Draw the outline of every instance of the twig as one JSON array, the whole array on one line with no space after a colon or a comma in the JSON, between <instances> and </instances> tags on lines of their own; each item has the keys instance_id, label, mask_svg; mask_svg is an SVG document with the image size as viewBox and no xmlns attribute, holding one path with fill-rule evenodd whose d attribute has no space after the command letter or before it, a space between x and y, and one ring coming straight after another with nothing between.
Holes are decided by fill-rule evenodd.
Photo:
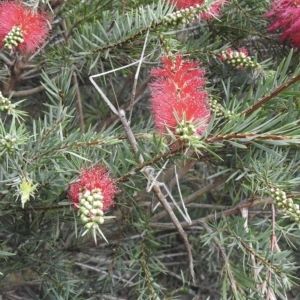
<instances>
[{"instance_id":1,"label":"twig","mask_svg":"<svg viewBox=\"0 0 300 300\"><path fill-rule=\"evenodd\" d=\"M193 283L195 283L195 276L193 264L193 259L192 254L191 247L188 241L187 236L183 229L183 228L180 223L173 211L173 210L168 202L162 193L160 188L158 184L154 184L152 188L152 190L161 203L164 208L167 212L176 228L178 231L184 242L185 247L187 251L187 254L189 262L189 269L190 273ZM150 168L145 168L144 173L151 181L151 176L153 177L149 169Z\"/></svg>"},{"instance_id":2,"label":"twig","mask_svg":"<svg viewBox=\"0 0 300 300\"><path fill-rule=\"evenodd\" d=\"M140 85L136 93L136 100L134 101L134 105L143 99L143 95L147 87L150 80L150 76L148 76ZM104 125L107 129L112 124L118 119L118 116L113 114L111 114L111 116L107 118L107 119L103 121L99 121L97 124L97 130L103 129ZM125 102L127 103L122 104L119 108L124 110L127 111L130 104L130 101ZM128 81L127 84L128 86Z\"/></svg>"},{"instance_id":3,"label":"twig","mask_svg":"<svg viewBox=\"0 0 300 300\"><path fill-rule=\"evenodd\" d=\"M119 114L118 110L114 107L110 101L103 92L101 88L97 85L94 79L95 78L103 76L129 67L137 64L140 61L136 61L128 65L124 66L111 70L104 72L100 74L93 75L89 77L90 80L96 89L105 101L112 111L116 116L119 116Z\"/></svg>"},{"instance_id":4,"label":"twig","mask_svg":"<svg viewBox=\"0 0 300 300\"><path fill-rule=\"evenodd\" d=\"M186 174L198 161L196 158L196 153L193 151L188 150L186 154L186 156L190 157L191 159L189 160L184 164L180 166L180 171L178 175L179 180L180 179L183 178ZM166 174L165 179L167 182L171 176L174 172L175 171L171 170ZM172 178L169 184L171 190L176 183L176 178Z\"/></svg>"},{"instance_id":5,"label":"twig","mask_svg":"<svg viewBox=\"0 0 300 300\"><path fill-rule=\"evenodd\" d=\"M102 274L108 275L108 272L105 271L96 267L81 263L75 262L75 266L76 265L83 268L84 269L91 270L100 273L104 273ZM130 281L127 280L122 277L120 277L116 275L113 275L111 276L117 279L126 283L126 285L130 286L134 286L136 284L134 284Z\"/></svg>"},{"instance_id":6,"label":"twig","mask_svg":"<svg viewBox=\"0 0 300 300\"><path fill-rule=\"evenodd\" d=\"M11 66L13 65L13 61L11 61L2 53L0 53L0 60L2 60L6 65Z\"/></svg>"},{"instance_id":7,"label":"twig","mask_svg":"<svg viewBox=\"0 0 300 300\"><path fill-rule=\"evenodd\" d=\"M276 225L275 221L275 217L276 211L275 213L275 208L274 204L271 204L271 217L272 215L271 221L272 231L270 239L271 252L280 252L280 249L277 243L277 241L275 231L275 225ZM262 294L266 294L267 300L276 300L276 297L273 290L272 289L268 284L268 282L271 282L272 277L272 273L271 270L268 270L266 276L267 277L263 282L261 286L261 290Z\"/></svg>"},{"instance_id":8,"label":"twig","mask_svg":"<svg viewBox=\"0 0 300 300\"><path fill-rule=\"evenodd\" d=\"M238 296L238 291L237 287L236 282L232 273L229 261L229 259L227 256L225 249L215 234L213 237L213 239L220 250L226 267L226 271L231 285L231 287L236 298L234 299L240 299L236 296ZM201 222L201 224L209 234L213 234L213 230L205 223L207 222Z\"/></svg>"},{"instance_id":9,"label":"twig","mask_svg":"<svg viewBox=\"0 0 300 300\"><path fill-rule=\"evenodd\" d=\"M145 40L142 51L141 56L140 62L139 62L136 73L134 79L133 87L132 91L131 98L129 106L129 115L128 122L130 125L131 121L132 114L133 108L133 106L135 98L137 83L139 76L139 74L141 66L143 60L142 59L144 56L145 51L148 39L149 33L149 29L146 34Z\"/></svg>"},{"instance_id":10,"label":"twig","mask_svg":"<svg viewBox=\"0 0 300 300\"><path fill-rule=\"evenodd\" d=\"M145 277L149 290L151 299L155 300L158 299L157 294L156 294L154 289L152 285L151 279L149 275L149 272L146 259L147 255L146 254L146 246L144 240L145 239L142 239L141 260L141 264L144 271Z\"/></svg>"},{"instance_id":11,"label":"twig","mask_svg":"<svg viewBox=\"0 0 300 300\"><path fill-rule=\"evenodd\" d=\"M6 96L11 94L17 84L20 80L20 77L22 72L24 68L28 63L28 57L29 53L23 55L17 54L11 65L9 67L9 73L8 75L3 82L3 89L2 93Z\"/></svg>"},{"instance_id":12,"label":"twig","mask_svg":"<svg viewBox=\"0 0 300 300\"><path fill-rule=\"evenodd\" d=\"M180 223L183 228L187 228L192 227L196 225L200 225L204 222L208 222L214 220L216 220L222 217L225 217L238 213L243 207L248 208L253 206L264 205L273 203L273 199L269 197L268 198L257 200L248 199L243 201L234 207L227 210L225 210L219 213L214 213L202 218L197 219L193 220L191 224L189 224L186 222L182 222ZM169 229L173 228L173 227L172 223L164 223L150 222L149 225L150 226L154 228L165 229Z\"/></svg>"},{"instance_id":13,"label":"twig","mask_svg":"<svg viewBox=\"0 0 300 300\"><path fill-rule=\"evenodd\" d=\"M158 184L156 183L152 185L152 190L161 203L164 208L167 212L183 240L186 248L189 262L189 269L191 277L193 282L195 282L195 278L191 248L191 247L188 241L187 236L173 211L173 210L163 194ZM135 154L137 154L138 150L135 138L128 123L127 122L125 116L125 111L120 112L121 121L124 127L126 134ZM151 182L155 180L149 168L150 167L145 167L143 172L149 180ZM143 163L143 159L141 155L138 162Z\"/></svg>"},{"instance_id":14,"label":"twig","mask_svg":"<svg viewBox=\"0 0 300 300\"><path fill-rule=\"evenodd\" d=\"M28 75L29 76L35 73L39 70L39 67L34 67L36 68L33 68L26 72L22 74L21 73L20 80L28 79ZM35 74L35 78L37 76L40 76L40 74ZM33 77L32 75L31 78Z\"/></svg>"},{"instance_id":15,"label":"twig","mask_svg":"<svg viewBox=\"0 0 300 300\"><path fill-rule=\"evenodd\" d=\"M169 170L165 172L163 179L164 182L169 182L168 185L169 189L172 190L173 186L177 183L176 178L177 177L174 178L173 174L176 173L175 166L176 168L177 162L180 166L180 170L178 175L178 179L180 179L185 176L186 173L197 163L197 159L193 159L195 155L196 155L194 151L188 150L187 151L186 156L190 157L191 159L186 162L182 160L178 161L180 162L175 161L174 166L169 169ZM152 207L157 207L157 203L155 203L155 199L153 199L153 202Z\"/></svg>"},{"instance_id":16,"label":"twig","mask_svg":"<svg viewBox=\"0 0 300 300\"><path fill-rule=\"evenodd\" d=\"M72 82L75 87L76 91L77 108L77 112L79 120L80 128L82 134L83 134L85 130L84 127L84 119L83 114L82 103L81 98L80 91L77 78L77 75L75 71L73 71L72 76Z\"/></svg>"},{"instance_id":17,"label":"twig","mask_svg":"<svg viewBox=\"0 0 300 300\"><path fill-rule=\"evenodd\" d=\"M251 133L237 133L222 135L220 135L209 138L208 138L204 141L209 144L212 143L225 140L245 139L252 138L253 140L257 139L258 140L271 140L290 141L292 140L297 141L297 139L294 139L293 136L285 136L273 134L261 133L253 132ZM296 126L296 121L295 124Z\"/></svg>"},{"instance_id":18,"label":"twig","mask_svg":"<svg viewBox=\"0 0 300 300\"><path fill-rule=\"evenodd\" d=\"M253 105L241 113L243 114L247 115L246 116L250 114L256 110L260 107L265 103L272 99L277 95L283 91L287 89L295 83L300 80L300 74L298 74L298 75L294 77L289 81L285 83L277 88L272 92L263 97L263 98Z\"/></svg>"},{"instance_id":19,"label":"twig","mask_svg":"<svg viewBox=\"0 0 300 300\"><path fill-rule=\"evenodd\" d=\"M39 86L35 88L30 89L21 91L12 91L12 96L11 96L12 98L19 97L25 97L30 96L34 94L38 93L44 90L46 88L42 85L40 86Z\"/></svg>"},{"instance_id":20,"label":"twig","mask_svg":"<svg viewBox=\"0 0 300 300\"><path fill-rule=\"evenodd\" d=\"M275 232L275 228L276 224L275 219L276 213L274 204L271 204L272 221L271 225L272 225L271 244L271 250L274 252L281 252L281 251L278 245L276 236Z\"/></svg>"},{"instance_id":21,"label":"twig","mask_svg":"<svg viewBox=\"0 0 300 300\"><path fill-rule=\"evenodd\" d=\"M246 232L249 232L248 221L249 213L249 209L245 207L242 207L240 211L241 211L241 214L245 221L244 222L244 226L243 226ZM257 267L255 259L255 256L251 253L250 252L250 256L253 272L254 282L258 282L257 281L259 270ZM251 248L253 248L253 246L251 242L249 244L250 249Z\"/></svg>"},{"instance_id":22,"label":"twig","mask_svg":"<svg viewBox=\"0 0 300 300\"><path fill-rule=\"evenodd\" d=\"M192 194L186 198L183 201L185 205L195 200L195 198L196 198L206 193L211 190L220 185L226 181L228 177L224 177L216 179L213 183L212 183L208 185L203 188ZM161 212L152 217L151 222L156 222L160 219L163 218L166 214L166 212L165 211L161 211ZM174 204L170 204L170 206L173 210L175 207L175 205ZM182 206L182 204L178 202L178 206Z\"/></svg>"},{"instance_id":23,"label":"twig","mask_svg":"<svg viewBox=\"0 0 300 300\"><path fill-rule=\"evenodd\" d=\"M94 9L87 14L83 17L77 20L71 27L68 33L65 38L66 40L70 38L73 31L78 25L87 19L92 16L95 16L97 12L101 12L105 6L111 2L112 1L108 0L100 6L98 8Z\"/></svg>"}]
</instances>

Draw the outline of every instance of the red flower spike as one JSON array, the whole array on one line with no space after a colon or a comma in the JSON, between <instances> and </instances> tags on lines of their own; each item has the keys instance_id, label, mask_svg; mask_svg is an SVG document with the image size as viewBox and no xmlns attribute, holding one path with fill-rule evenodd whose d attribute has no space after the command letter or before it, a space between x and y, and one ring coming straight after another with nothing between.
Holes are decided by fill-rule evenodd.
<instances>
[{"instance_id":1,"label":"red flower spike","mask_svg":"<svg viewBox=\"0 0 300 300\"><path fill-rule=\"evenodd\" d=\"M206 20L211 18L215 16L216 17L218 17L220 13L222 6L226 4L226 1L222 0L216 0L215 2L210 5L209 10L208 12L203 13L199 15L199 17ZM189 8L198 5L202 5L204 2L204 0L171 0L171 3L174 3L176 6L177 10L178 10Z\"/></svg>"},{"instance_id":2,"label":"red flower spike","mask_svg":"<svg viewBox=\"0 0 300 300\"><path fill-rule=\"evenodd\" d=\"M165 126L176 135L176 127L180 126L184 123L196 125L195 131L195 135L199 135L203 133L207 125L210 118L210 111L208 107L208 93L203 88L205 81L204 77L205 71L199 67L199 62L187 60L183 60L182 56L170 57L165 56L161 59L163 66L152 70L151 75L155 77L155 81L150 85L152 96L150 100L154 121L159 133L165 134ZM196 126L201 122L201 126Z\"/></svg>"},{"instance_id":3,"label":"red flower spike","mask_svg":"<svg viewBox=\"0 0 300 300\"><path fill-rule=\"evenodd\" d=\"M300 23L299 19L300 13L300 0L280 0L276 1L272 1L271 10L263 16L272 19L271 23L268 30L272 33L279 29L282 31L280 38L281 41L288 41L296 48L300 49Z\"/></svg>"},{"instance_id":4,"label":"red flower spike","mask_svg":"<svg viewBox=\"0 0 300 300\"><path fill-rule=\"evenodd\" d=\"M96 189L100 189L103 200L102 199L103 209L102 207L103 212L107 211L113 204L113 199L115 195L118 191L113 180L109 175L107 169L103 166L97 166L90 169L86 169L82 170L79 176L77 181L71 184L68 192L68 196L71 201L73 206L77 209L79 208L79 194L83 193L87 190L91 192Z\"/></svg>"},{"instance_id":5,"label":"red flower spike","mask_svg":"<svg viewBox=\"0 0 300 300\"><path fill-rule=\"evenodd\" d=\"M10 49L18 50L24 53L29 52L34 52L45 40L49 31L46 15L40 12L36 12L22 3L15 1L2 1L0 4L0 48L5 46Z\"/></svg>"}]
</instances>

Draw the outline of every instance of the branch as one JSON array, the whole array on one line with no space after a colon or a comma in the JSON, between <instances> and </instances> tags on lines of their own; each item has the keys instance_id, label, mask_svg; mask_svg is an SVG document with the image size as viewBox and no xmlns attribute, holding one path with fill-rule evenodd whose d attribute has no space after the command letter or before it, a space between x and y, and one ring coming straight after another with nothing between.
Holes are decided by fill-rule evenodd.
<instances>
[{"instance_id":1,"label":"branch","mask_svg":"<svg viewBox=\"0 0 300 300\"><path fill-rule=\"evenodd\" d=\"M186 228L192 227L196 225L202 225L203 222L207 222L211 221L216 220L222 217L225 217L239 213L242 208L248 208L254 206L264 205L273 203L273 199L269 197L261 200L254 200L248 199L243 201L234 207L226 210L219 213L214 213L207 216L199 219L193 220L191 224L190 224L186 222L181 222L181 227ZM154 228L165 229L169 229L173 228L173 227L172 223L160 223L150 222L149 225L150 226Z\"/></svg>"},{"instance_id":2,"label":"branch","mask_svg":"<svg viewBox=\"0 0 300 300\"><path fill-rule=\"evenodd\" d=\"M271 140L290 140L294 138L291 136L284 136L271 134L267 134L263 133L261 134L254 132L250 133L236 133L224 135L220 135L209 138L208 138L204 141L207 143L211 143L219 141L228 140L243 139L252 138L254 141L254 139Z\"/></svg>"},{"instance_id":3,"label":"branch","mask_svg":"<svg viewBox=\"0 0 300 300\"><path fill-rule=\"evenodd\" d=\"M80 19L75 22L71 27L68 33L66 34L65 38L66 42L71 36L72 31L81 23L90 17L92 17L96 15L97 11L99 11L103 10L104 7L112 1L108 0L102 5L95 9L94 9L89 13Z\"/></svg>"},{"instance_id":4,"label":"branch","mask_svg":"<svg viewBox=\"0 0 300 300\"><path fill-rule=\"evenodd\" d=\"M134 101L134 105L135 104L143 98L142 96L145 91L147 88L151 78L149 75L140 85L136 92L136 100ZM112 114L112 115L105 120L103 121L99 121L97 124L97 131L100 131L105 125L105 128L107 128L117 120L118 120L118 116ZM120 108L121 109L125 111L127 111L130 105L130 101L127 101L127 102L121 105ZM129 83L127 82L126 82L127 84Z\"/></svg>"},{"instance_id":5,"label":"branch","mask_svg":"<svg viewBox=\"0 0 300 300\"><path fill-rule=\"evenodd\" d=\"M256 103L241 113L243 114L247 115L246 116L250 114L259 108L265 103L272 99L276 96L283 91L287 89L295 83L300 80L300 74L297 74L299 75L293 77L291 80L275 89L274 91L269 94L268 94Z\"/></svg>"},{"instance_id":6,"label":"branch","mask_svg":"<svg viewBox=\"0 0 300 300\"><path fill-rule=\"evenodd\" d=\"M219 240L215 234L213 237L213 239L220 250L225 264L227 273L231 286L234 296L235 294L235 299L239 299L238 294L237 286L233 275L230 267L229 258L228 258L224 247ZM205 223L207 222L201 222L201 224L209 234L213 234L213 230Z\"/></svg>"},{"instance_id":7,"label":"branch","mask_svg":"<svg viewBox=\"0 0 300 300\"><path fill-rule=\"evenodd\" d=\"M226 181L228 177L221 177L223 178L218 178L212 183L199 190L192 194L188 197L183 200L184 204L186 205L191 202L195 200L194 199L204 194L220 185ZM160 219L164 217L166 215L166 211L161 211L161 212L152 217L151 222L156 222ZM176 208L174 204L169 204L172 209ZM177 205L180 207L182 206L182 203L180 202L179 201Z\"/></svg>"},{"instance_id":8,"label":"branch","mask_svg":"<svg viewBox=\"0 0 300 300\"><path fill-rule=\"evenodd\" d=\"M36 67L31 69L30 70L24 73L20 76L20 80L28 79L27 77L37 72L39 69L40 68ZM40 74L35 74L35 78L37 76L40 76Z\"/></svg>"},{"instance_id":9,"label":"branch","mask_svg":"<svg viewBox=\"0 0 300 300\"><path fill-rule=\"evenodd\" d=\"M77 75L74 70L72 76L72 82L75 87L76 92L77 108L77 112L79 120L80 128L82 134L84 134L85 129L84 128L84 119L82 105L81 96L79 87L77 77Z\"/></svg>"},{"instance_id":10,"label":"branch","mask_svg":"<svg viewBox=\"0 0 300 300\"><path fill-rule=\"evenodd\" d=\"M12 98L19 97L23 97L30 96L34 94L38 93L44 90L45 89L44 86L41 85L41 86L34 88L26 90L20 91L13 91L12 94Z\"/></svg>"},{"instance_id":11,"label":"branch","mask_svg":"<svg viewBox=\"0 0 300 300\"><path fill-rule=\"evenodd\" d=\"M13 62L8 59L3 53L0 53L0 58L5 64L9 66L13 66Z\"/></svg>"},{"instance_id":12,"label":"branch","mask_svg":"<svg viewBox=\"0 0 300 300\"><path fill-rule=\"evenodd\" d=\"M136 95L137 84L140 70L143 61L144 60L140 59L140 61L138 65L136 73L135 72L133 87L130 101L129 108L129 117L128 122L130 125L131 121L132 114L134 102ZM145 41L143 46L141 58L142 58L143 58L145 51L149 34L149 29L146 34Z\"/></svg>"},{"instance_id":13,"label":"branch","mask_svg":"<svg viewBox=\"0 0 300 300\"><path fill-rule=\"evenodd\" d=\"M167 212L183 240L186 248L189 262L189 269L191 277L193 282L195 282L195 277L193 263L193 259L192 254L191 247L188 241L187 236L182 227L180 223L162 192L158 184L156 183L151 184L152 190ZM135 154L139 153L138 152L137 143L130 127L125 117L125 112L121 110L120 115L120 119L124 127L125 132L128 138L128 140L132 147ZM145 167L143 172L151 183L156 181L155 179L150 171L149 167ZM144 162L143 158L140 154L139 160L140 164Z\"/></svg>"}]
</instances>

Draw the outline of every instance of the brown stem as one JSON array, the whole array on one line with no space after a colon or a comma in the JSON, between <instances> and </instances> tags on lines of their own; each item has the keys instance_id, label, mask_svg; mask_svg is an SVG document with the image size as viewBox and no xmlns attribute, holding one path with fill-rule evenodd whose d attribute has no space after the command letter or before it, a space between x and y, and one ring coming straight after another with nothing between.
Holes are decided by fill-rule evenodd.
<instances>
[{"instance_id":1,"label":"brown stem","mask_svg":"<svg viewBox=\"0 0 300 300\"><path fill-rule=\"evenodd\" d=\"M0 59L8 66L12 66L13 64L13 62L8 59L3 53L0 53Z\"/></svg>"},{"instance_id":2,"label":"brown stem","mask_svg":"<svg viewBox=\"0 0 300 300\"><path fill-rule=\"evenodd\" d=\"M3 86L3 95L7 96L11 94L14 89L16 85L20 80L20 77L23 70L26 66L28 62L28 54L27 56L17 55L15 59L11 65L10 66L10 73L8 77L6 79Z\"/></svg>"},{"instance_id":3,"label":"brown stem","mask_svg":"<svg viewBox=\"0 0 300 300\"><path fill-rule=\"evenodd\" d=\"M196 198L204 194L218 186L225 182L227 179L227 177L222 177L224 178L218 178L212 183L199 190L183 200L184 204L186 205L193 201ZM151 222L156 222L167 214L166 211L161 211L161 212L152 217ZM175 204L171 203L170 206L173 210L175 208ZM180 207L183 205L181 204L183 203L179 202L176 204Z\"/></svg>"},{"instance_id":4,"label":"brown stem","mask_svg":"<svg viewBox=\"0 0 300 300\"><path fill-rule=\"evenodd\" d=\"M104 126L107 128L117 120L118 120L119 117L113 114L111 116L103 121L99 122L97 125L97 130L100 131ZM147 89L149 81L150 81L150 76L148 76L141 84L137 90L136 93L135 97L137 98L138 97L142 94L143 94L146 89ZM130 105L130 101L127 101L127 102L121 105L119 109L126 111L127 111ZM128 84L127 80L126 83ZM118 97L119 99L119 94ZM130 78L131 80L131 77Z\"/></svg>"},{"instance_id":5,"label":"brown stem","mask_svg":"<svg viewBox=\"0 0 300 300\"><path fill-rule=\"evenodd\" d=\"M73 31L77 26L88 18L96 15L99 11L100 14L102 10L103 12L104 7L112 1L110 0L107 1L97 8L93 10L89 13L87 14L82 18L76 21L71 27L68 33L65 37L65 40L68 40L71 36L71 34Z\"/></svg>"},{"instance_id":6,"label":"brown stem","mask_svg":"<svg viewBox=\"0 0 300 300\"><path fill-rule=\"evenodd\" d=\"M209 215L202 218L197 219L193 220L190 224L186 222L181 222L181 224L183 228L187 228L192 227L198 225L202 225L203 222L208 222L219 219L219 218L226 217L239 213L242 208L249 208L255 206L264 205L273 203L273 199L271 198L266 198L264 199L251 201L253 200L245 200L240 203L234 207L223 211L219 213L214 213ZM165 229L169 229L173 228L173 224L171 223L164 223L150 222L149 225L150 226L154 228Z\"/></svg>"},{"instance_id":7,"label":"brown stem","mask_svg":"<svg viewBox=\"0 0 300 300\"><path fill-rule=\"evenodd\" d=\"M31 89L19 91L12 91L12 98L21 97L25 97L33 95L42 91L45 89L43 85L36 87Z\"/></svg>"},{"instance_id":8,"label":"brown stem","mask_svg":"<svg viewBox=\"0 0 300 300\"><path fill-rule=\"evenodd\" d=\"M220 141L225 140L243 139L252 138L268 140L289 140L293 138L292 136L283 136L271 134L267 134L263 133L261 134L254 132L250 133L238 133L223 135L216 136L209 138L208 138L204 141L209 144Z\"/></svg>"},{"instance_id":9,"label":"brown stem","mask_svg":"<svg viewBox=\"0 0 300 300\"><path fill-rule=\"evenodd\" d=\"M268 94L256 103L241 113L246 115L248 115L255 111L259 108L265 103L272 99L276 96L283 91L287 89L295 83L300 80L300 74L298 74L298 75L294 77L289 81L275 89L274 91L269 94Z\"/></svg>"},{"instance_id":10,"label":"brown stem","mask_svg":"<svg viewBox=\"0 0 300 300\"><path fill-rule=\"evenodd\" d=\"M77 75L75 71L73 71L72 78L72 82L75 87L76 91L77 108L77 112L79 120L80 129L82 134L85 132L84 125L84 120L82 104L80 91L77 78Z\"/></svg>"},{"instance_id":11,"label":"brown stem","mask_svg":"<svg viewBox=\"0 0 300 300\"><path fill-rule=\"evenodd\" d=\"M177 230L182 238L186 249L189 263L189 271L193 282L195 282L195 277L191 247L188 240L187 236L182 227L180 223L162 192L160 188L159 184L155 179L152 174L149 167L145 167L143 172L151 183L154 182L151 189L162 205L167 212ZM124 111L119 111L119 116L120 120L124 127L125 132L127 136L128 140L131 145L133 151L136 155L138 152L137 143L135 137L127 120L126 119ZM139 163L141 164L145 163L143 158L140 154L139 159Z\"/></svg>"},{"instance_id":12,"label":"brown stem","mask_svg":"<svg viewBox=\"0 0 300 300\"><path fill-rule=\"evenodd\" d=\"M271 206L272 220L271 226L272 224L272 231L270 239L271 241L271 251L274 252L281 252L281 251L278 245L275 231L276 225L275 217L276 215L275 206L273 203Z\"/></svg>"},{"instance_id":13,"label":"brown stem","mask_svg":"<svg viewBox=\"0 0 300 300\"><path fill-rule=\"evenodd\" d=\"M234 277L233 273L232 273L230 264L229 259L226 253L226 251L224 247L219 240L215 234L213 237L214 242L220 250L226 267L226 270L232 290L235 296L237 296L238 292L237 286ZM209 234L213 234L214 233L212 229L204 222L201 222L201 224Z\"/></svg>"},{"instance_id":14,"label":"brown stem","mask_svg":"<svg viewBox=\"0 0 300 300\"><path fill-rule=\"evenodd\" d=\"M144 272L148 288L149 288L150 296L153 300L157 299L157 296L154 290L152 285L151 278L150 279L149 274L148 265L146 259L147 255L146 254L146 246L144 240L142 240L141 262Z\"/></svg>"}]
</instances>

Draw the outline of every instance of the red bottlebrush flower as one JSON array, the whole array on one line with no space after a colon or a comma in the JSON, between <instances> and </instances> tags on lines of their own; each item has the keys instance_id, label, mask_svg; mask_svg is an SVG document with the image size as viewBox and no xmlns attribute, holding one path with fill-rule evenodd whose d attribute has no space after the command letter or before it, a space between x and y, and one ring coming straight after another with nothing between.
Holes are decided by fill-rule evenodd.
<instances>
[{"instance_id":1,"label":"red bottlebrush flower","mask_svg":"<svg viewBox=\"0 0 300 300\"><path fill-rule=\"evenodd\" d=\"M267 18L273 19L268 29L272 33L279 29L283 32L280 37L281 41L288 41L295 47L300 49L300 18L299 20L300 12L300 0L281 0L277 1L273 1L271 6L271 10L264 15Z\"/></svg>"},{"instance_id":2,"label":"red bottlebrush flower","mask_svg":"<svg viewBox=\"0 0 300 300\"><path fill-rule=\"evenodd\" d=\"M152 96L150 102L155 124L160 134L165 133L165 126L175 134L184 135L185 133L189 136L199 135L203 133L210 118L210 112L208 104L208 93L203 88L205 81L204 77L205 71L199 67L199 62L187 60L183 60L182 56L170 57L165 56L161 59L163 66L152 70L151 75L155 77L155 81L150 84ZM186 132L181 131L183 127L186 127Z\"/></svg>"},{"instance_id":3,"label":"red bottlebrush flower","mask_svg":"<svg viewBox=\"0 0 300 300\"><path fill-rule=\"evenodd\" d=\"M118 191L113 180L109 175L106 168L103 166L99 165L90 169L82 170L77 181L70 185L70 188L68 194L73 206L78 209L78 213L83 224L86 229L82 235L84 235L88 232L91 232L97 244L97 239L96 235L100 234L107 243L107 241L99 226L104 223L106 219L114 218L114 216L104 216L104 212L111 206L113 205L113 198Z\"/></svg>"},{"instance_id":4,"label":"red bottlebrush flower","mask_svg":"<svg viewBox=\"0 0 300 300\"><path fill-rule=\"evenodd\" d=\"M220 12L221 9L224 4L226 4L226 1L222 0L216 0L215 2L210 5L208 12L202 13L198 16L201 18L205 19L209 19L214 16L216 17L219 16ZM198 5L202 5L204 2L204 0L171 0L171 2L175 4L177 9L179 10L189 8Z\"/></svg>"},{"instance_id":5,"label":"red bottlebrush flower","mask_svg":"<svg viewBox=\"0 0 300 300\"><path fill-rule=\"evenodd\" d=\"M68 192L68 196L72 202L73 206L78 209L80 208L80 199L83 193L88 192L92 193L95 191L101 193L102 211L104 212L109 209L109 207L113 205L113 199L115 195L118 191L113 180L109 175L107 169L103 166L97 166L90 169L86 169L82 170L79 176L77 181L71 184Z\"/></svg>"},{"instance_id":6,"label":"red bottlebrush flower","mask_svg":"<svg viewBox=\"0 0 300 300\"><path fill-rule=\"evenodd\" d=\"M49 31L49 27L47 23L47 18L43 13L34 11L34 10L27 7L22 3L15 1L2 1L0 5L0 47L4 46L9 49L19 50L24 53L27 52L34 52L44 41Z\"/></svg>"}]
</instances>

